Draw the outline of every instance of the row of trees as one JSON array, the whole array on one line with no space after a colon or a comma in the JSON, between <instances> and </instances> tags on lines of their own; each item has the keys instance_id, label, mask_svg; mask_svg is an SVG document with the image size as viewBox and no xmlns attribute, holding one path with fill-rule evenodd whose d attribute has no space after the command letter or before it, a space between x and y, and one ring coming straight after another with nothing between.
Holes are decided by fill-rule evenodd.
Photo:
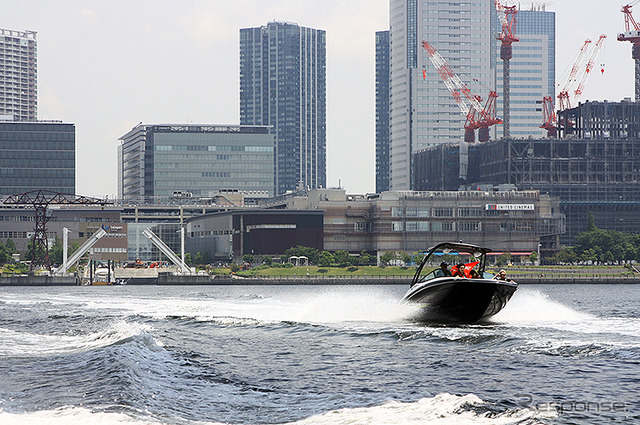
<instances>
[{"instance_id":1,"label":"row of trees","mask_svg":"<svg viewBox=\"0 0 640 425\"><path fill-rule=\"evenodd\" d=\"M604 264L640 262L640 234L632 234L596 228L592 214L589 215L587 231L577 235L575 246L564 249L551 258L546 258L546 263L567 264L585 263ZM310 264L318 265L323 267L336 266L344 267L353 266L377 265L377 258L363 250L359 255L352 255L344 250L334 252L322 251L310 247L296 246L289 249L279 257L282 263L287 263L290 257L307 257ZM386 252L380 256L380 265L384 267L390 265L407 265L418 263L422 260L422 254L401 252ZM0 243L0 265L13 263L12 255L18 253L15 244L10 238L4 244ZM52 264L61 264L63 260L63 249L61 241L56 237L49 252L49 257ZM213 262L208 252L198 252L194 257L187 253L185 259L188 265L207 265ZM257 259L252 255L245 255L242 260L246 263L253 263L259 261L270 266L273 258L267 255ZM501 266L510 263L510 254L506 253L497 258L497 265ZM30 241L27 250L26 257L31 259L33 246ZM69 255L78 249L78 243L73 243L69 250ZM533 263L537 260L537 255L534 251L529 259ZM454 262L455 258L448 259L443 257L442 261Z\"/></svg>"},{"instance_id":2,"label":"row of trees","mask_svg":"<svg viewBox=\"0 0 640 425\"><path fill-rule=\"evenodd\" d=\"M316 248L299 246L289 248L284 254L280 256L281 263L287 263L291 257L306 257L310 264L318 265L323 267L336 266L344 267L348 266L369 265L376 263L376 257L371 255L363 250L358 256L352 255L348 252L344 250L340 250L333 253L328 251L319 252ZM257 259L252 255L248 254L242 257L245 263L252 263ZM272 256L265 256L261 258L263 263L271 266Z\"/></svg>"},{"instance_id":3,"label":"row of trees","mask_svg":"<svg viewBox=\"0 0 640 425\"><path fill-rule=\"evenodd\" d=\"M576 244L572 247L564 249L548 260L554 263L575 264L580 263L607 264L640 262L640 234L633 234L610 230L601 229L596 226L592 213L588 215L587 231L580 233L576 236Z\"/></svg>"},{"instance_id":4,"label":"row of trees","mask_svg":"<svg viewBox=\"0 0 640 425\"><path fill-rule=\"evenodd\" d=\"M3 245L0 241L0 265L14 264L13 255L18 253L15 243L10 239L8 239ZM63 260L63 248L62 243L57 236L54 240L52 245L48 252L49 258L51 264L62 264ZM33 252L34 246L31 240L28 242L25 258L30 260L33 256ZM79 245L74 241L68 251L68 255L70 255L78 249Z\"/></svg>"}]
</instances>

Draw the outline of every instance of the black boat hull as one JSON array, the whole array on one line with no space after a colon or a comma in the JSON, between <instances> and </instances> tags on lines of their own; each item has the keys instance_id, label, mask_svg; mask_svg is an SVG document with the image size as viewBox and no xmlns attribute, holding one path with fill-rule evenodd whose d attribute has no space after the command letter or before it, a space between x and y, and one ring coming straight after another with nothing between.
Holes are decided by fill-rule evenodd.
<instances>
[{"instance_id":1,"label":"black boat hull","mask_svg":"<svg viewBox=\"0 0 640 425\"><path fill-rule=\"evenodd\" d=\"M420 304L421 308L418 320L433 322L458 323L474 323L488 318L498 313L507 303L517 288L517 283L490 279L470 279L454 277L443 277L415 285L408 291L403 300L407 302Z\"/></svg>"}]
</instances>

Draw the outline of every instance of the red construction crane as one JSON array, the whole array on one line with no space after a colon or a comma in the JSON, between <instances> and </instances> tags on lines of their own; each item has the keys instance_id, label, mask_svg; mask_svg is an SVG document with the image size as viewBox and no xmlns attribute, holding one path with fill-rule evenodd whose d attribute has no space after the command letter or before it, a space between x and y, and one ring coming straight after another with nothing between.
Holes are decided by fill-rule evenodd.
<instances>
[{"instance_id":1,"label":"red construction crane","mask_svg":"<svg viewBox=\"0 0 640 425\"><path fill-rule=\"evenodd\" d=\"M576 80L577 73L581 66L583 62L585 56L588 50L591 40L587 39L584 43L577 56L574 62L568 78L565 83L558 95L559 103L559 110L563 110L571 108L571 103L569 97L569 91L572 85Z\"/></svg>"},{"instance_id":2,"label":"red construction crane","mask_svg":"<svg viewBox=\"0 0 640 425\"><path fill-rule=\"evenodd\" d=\"M547 130L547 138L555 138L557 135L557 117L554 108L554 102L552 96L546 96L543 100L543 115L544 123L539 127Z\"/></svg>"},{"instance_id":3,"label":"red construction crane","mask_svg":"<svg viewBox=\"0 0 640 425\"><path fill-rule=\"evenodd\" d=\"M489 127L496 124L502 123L502 120L495 118L495 100L497 96L496 92L491 90L485 107L480 104L481 98L472 94L464 82L458 77L445 60L427 41L423 41L422 45L440 76L454 98L463 113L466 117L465 130L465 141L472 144L475 140L475 130L479 128L479 142L485 142L489 140Z\"/></svg>"},{"instance_id":4,"label":"red construction crane","mask_svg":"<svg viewBox=\"0 0 640 425\"><path fill-rule=\"evenodd\" d=\"M607 36L603 34L599 38L594 47L592 51L588 62L582 75L581 80L577 88L574 93L574 104L579 99L582 94L585 84L593 68L594 62L603 45L604 41L607 37Z\"/></svg>"},{"instance_id":5,"label":"red construction crane","mask_svg":"<svg viewBox=\"0 0 640 425\"><path fill-rule=\"evenodd\" d=\"M640 26L633 17L631 10L632 5L627 5L622 7L622 13L624 13L625 19L625 32L617 35L617 41L628 41L632 43L632 57L635 62L635 98L636 102L640 101Z\"/></svg>"},{"instance_id":6,"label":"red construction crane","mask_svg":"<svg viewBox=\"0 0 640 425\"><path fill-rule=\"evenodd\" d=\"M500 56L503 62L503 108L504 124L503 131L504 137L510 137L510 60L512 57L512 43L520 41L515 35L517 7L504 5L498 0L494 0L495 7L502 26L502 31L498 38L502 42L501 47L501 52Z\"/></svg>"}]
</instances>

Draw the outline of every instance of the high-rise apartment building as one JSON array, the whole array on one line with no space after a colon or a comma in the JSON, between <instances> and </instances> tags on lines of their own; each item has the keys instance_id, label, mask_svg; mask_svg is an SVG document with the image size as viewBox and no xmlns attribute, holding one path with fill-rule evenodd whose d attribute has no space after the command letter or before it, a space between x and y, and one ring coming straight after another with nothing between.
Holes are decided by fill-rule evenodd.
<instances>
[{"instance_id":1,"label":"high-rise apartment building","mask_svg":"<svg viewBox=\"0 0 640 425\"><path fill-rule=\"evenodd\" d=\"M542 112L542 101L545 96L552 96L555 100L555 12L545 11L543 6L536 6L530 10L519 10L516 16L516 36L520 41L513 43L513 57L510 62L510 94L511 113L510 134L514 138L529 137L542 137L546 136L546 130L539 128L543 121ZM498 96L497 103L497 116L503 116L503 101L502 65L497 68L497 80ZM500 138L503 134L502 126L496 126L493 134ZM496 46L500 44L500 40L495 40ZM496 32L500 29L498 21Z\"/></svg>"},{"instance_id":2,"label":"high-rise apartment building","mask_svg":"<svg viewBox=\"0 0 640 425\"><path fill-rule=\"evenodd\" d=\"M179 125L175 124L151 125L139 124L120 138L121 142L118 148L118 195L119 199L134 200L178 196L212 197L224 190L234 190L252 192L264 192L266 196L272 196L274 178L273 163L274 137L268 126Z\"/></svg>"},{"instance_id":3,"label":"high-rise apartment building","mask_svg":"<svg viewBox=\"0 0 640 425\"><path fill-rule=\"evenodd\" d=\"M376 79L375 83L376 91L376 192L379 193L389 190L389 46L389 31L380 31L375 34L376 52L376 60L375 65Z\"/></svg>"},{"instance_id":4,"label":"high-rise apartment building","mask_svg":"<svg viewBox=\"0 0 640 425\"><path fill-rule=\"evenodd\" d=\"M267 125L273 127L276 135L274 157L276 194L282 194L290 190L294 190L301 184L310 188L325 187L326 181L326 31L302 27L292 23L270 22L266 26L240 29L240 125Z\"/></svg>"},{"instance_id":5,"label":"high-rise apartment building","mask_svg":"<svg viewBox=\"0 0 640 425\"><path fill-rule=\"evenodd\" d=\"M419 150L444 143L457 143L464 140L465 117L423 49L421 41L427 41L445 58L455 73L465 82L472 92L486 99L490 89L495 87L494 22L497 18L492 1L486 0L437 2L412 0L390 0L390 190L404 190L412 188L411 167L411 154Z\"/></svg>"},{"instance_id":6,"label":"high-rise apartment building","mask_svg":"<svg viewBox=\"0 0 640 425\"><path fill-rule=\"evenodd\" d=\"M5 119L16 121L37 121L37 50L36 31L17 31L5 29L0 29L0 115L5 116Z\"/></svg>"}]
</instances>

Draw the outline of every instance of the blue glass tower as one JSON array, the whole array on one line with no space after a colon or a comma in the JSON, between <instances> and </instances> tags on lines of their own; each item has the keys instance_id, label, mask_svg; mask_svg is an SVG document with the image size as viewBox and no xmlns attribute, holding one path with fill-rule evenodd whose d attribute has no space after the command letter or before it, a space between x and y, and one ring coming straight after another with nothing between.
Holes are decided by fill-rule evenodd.
<instances>
[{"instance_id":1,"label":"blue glass tower","mask_svg":"<svg viewBox=\"0 0 640 425\"><path fill-rule=\"evenodd\" d=\"M240 125L268 125L274 128L276 136L274 158L276 195L295 189L301 185L312 188L325 187L326 180L326 31L302 27L291 23L271 22L264 27L240 29Z\"/></svg>"},{"instance_id":2,"label":"blue glass tower","mask_svg":"<svg viewBox=\"0 0 640 425\"><path fill-rule=\"evenodd\" d=\"M376 33L376 128L376 192L378 193L389 190L389 31L380 31Z\"/></svg>"}]
</instances>

